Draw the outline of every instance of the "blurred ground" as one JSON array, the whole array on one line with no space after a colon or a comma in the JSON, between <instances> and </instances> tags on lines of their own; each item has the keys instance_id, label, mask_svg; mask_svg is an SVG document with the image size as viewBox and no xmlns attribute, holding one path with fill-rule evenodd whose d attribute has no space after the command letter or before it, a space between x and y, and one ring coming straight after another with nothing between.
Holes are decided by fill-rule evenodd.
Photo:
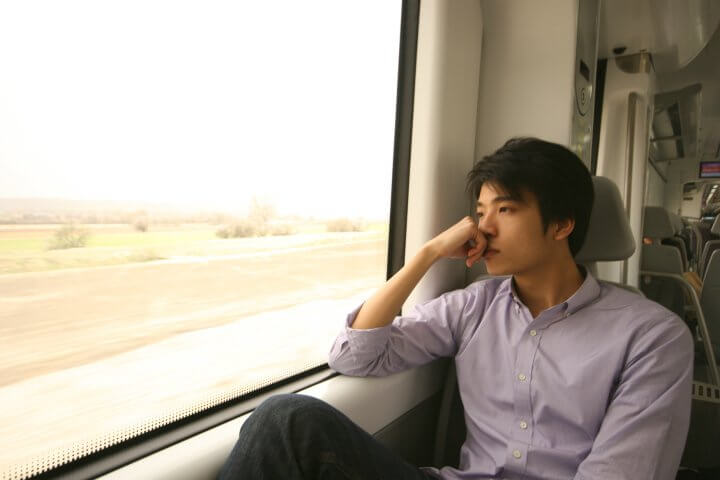
<instances>
[{"instance_id":1,"label":"blurred ground","mask_svg":"<svg viewBox=\"0 0 720 480\"><path fill-rule=\"evenodd\" d=\"M258 243L246 242L245 252L198 256L176 256L164 260L114 266L0 275L0 479L15 479L20 467L36 458L66 458L112 433L139 429L186 412L304 368L324 362L333 339L342 327L345 315L385 279L386 239L378 231L340 234L325 234L320 241L299 235Z\"/></svg>"}]
</instances>

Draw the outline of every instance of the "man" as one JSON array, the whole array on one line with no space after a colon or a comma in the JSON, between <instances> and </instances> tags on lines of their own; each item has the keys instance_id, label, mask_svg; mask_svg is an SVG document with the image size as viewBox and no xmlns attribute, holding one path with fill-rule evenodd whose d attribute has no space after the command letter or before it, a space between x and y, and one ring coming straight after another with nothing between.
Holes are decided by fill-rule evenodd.
<instances>
[{"instance_id":1,"label":"man","mask_svg":"<svg viewBox=\"0 0 720 480\"><path fill-rule=\"evenodd\" d=\"M693 339L683 322L668 310L637 295L596 280L572 259L584 242L593 201L591 174L574 154L562 146L530 138L512 140L477 164L468 176L468 186L477 202L477 218L467 217L425 244L418 253L362 306L348 316L346 326L330 350L330 367L347 375L385 375L426 363L438 357L454 355L468 434L461 451L459 468L414 467L392 454L333 407L304 395L279 395L263 403L245 423L238 442L223 471L224 478L453 479L646 479L669 480L675 478L688 429L693 358ZM395 317L408 296L433 263L442 258L464 258L467 266L484 259L489 274L512 277L486 279L417 306L410 315Z\"/></svg>"}]
</instances>

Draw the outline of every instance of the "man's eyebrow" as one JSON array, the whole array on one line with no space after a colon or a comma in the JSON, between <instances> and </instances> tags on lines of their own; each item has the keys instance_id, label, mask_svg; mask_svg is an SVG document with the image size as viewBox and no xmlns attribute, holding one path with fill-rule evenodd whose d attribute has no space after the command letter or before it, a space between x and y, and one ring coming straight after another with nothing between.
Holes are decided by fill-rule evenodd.
<instances>
[{"instance_id":1,"label":"man's eyebrow","mask_svg":"<svg viewBox=\"0 0 720 480\"><path fill-rule=\"evenodd\" d=\"M497 203L505 201L510 201L518 203L524 203L520 200L514 197L510 196L498 196L493 199L490 203ZM484 206L484 204L478 200L477 204L478 208L480 206Z\"/></svg>"}]
</instances>

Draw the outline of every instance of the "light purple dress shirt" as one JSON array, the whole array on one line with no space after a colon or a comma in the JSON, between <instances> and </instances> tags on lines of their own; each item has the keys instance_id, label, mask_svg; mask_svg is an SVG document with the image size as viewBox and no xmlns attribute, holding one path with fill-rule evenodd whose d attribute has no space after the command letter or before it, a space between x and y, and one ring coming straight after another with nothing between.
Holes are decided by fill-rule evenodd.
<instances>
[{"instance_id":1,"label":"light purple dress shirt","mask_svg":"<svg viewBox=\"0 0 720 480\"><path fill-rule=\"evenodd\" d=\"M371 329L350 329L359 309L352 312L330 351L329 366L340 373L357 376L383 376L426 363L438 357L455 357L459 389L463 404L467 435L460 454L459 468L422 468L445 480L489 479L670 480L676 476L689 425L693 360L693 341L688 327L675 315L652 301L587 275L580 289L566 301L546 310L533 319L529 310L517 297L510 278L489 278L416 306L410 315L396 317L389 326Z\"/></svg>"}]
</instances>

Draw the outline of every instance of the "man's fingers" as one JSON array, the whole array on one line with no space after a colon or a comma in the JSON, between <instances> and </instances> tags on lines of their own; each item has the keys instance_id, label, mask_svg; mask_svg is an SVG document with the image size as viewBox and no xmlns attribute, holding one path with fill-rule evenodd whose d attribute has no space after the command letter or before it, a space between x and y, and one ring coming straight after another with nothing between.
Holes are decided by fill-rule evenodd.
<instances>
[{"instance_id":1,"label":"man's fingers","mask_svg":"<svg viewBox=\"0 0 720 480\"><path fill-rule=\"evenodd\" d=\"M468 257L467 261L466 259L466 264L468 268L473 267L471 266L475 263L479 263L481 256L475 256L473 257Z\"/></svg>"},{"instance_id":2,"label":"man's fingers","mask_svg":"<svg viewBox=\"0 0 720 480\"><path fill-rule=\"evenodd\" d=\"M468 252L468 256L474 255L479 252L481 252L484 250L484 246L474 246L470 248L469 248L467 254Z\"/></svg>"},{"instance_id":3,"label":"man's fingers","mask_svg":"<svg viewBox=\"0 0 720 480\"><path fill-rule=\"evenodd\" d=\"M471 255L470 254L466 260L467 267L471 267L474 263L478 262L481 257L482 257L483 251L479 252Z\"/></svg>"},{"instance_id":4,"label":"man's fingers","mask_svg":"<svg viewBox=\"0 0 720 480\"><path fill-rule=\"evenodd\" d=\"M474 246L467 251L467 256L473 256L478 254L481 255L483 254L486 248L486 244L484 242L481 244L477 244L479 245Z\"/></svg>"}]
</instances>

